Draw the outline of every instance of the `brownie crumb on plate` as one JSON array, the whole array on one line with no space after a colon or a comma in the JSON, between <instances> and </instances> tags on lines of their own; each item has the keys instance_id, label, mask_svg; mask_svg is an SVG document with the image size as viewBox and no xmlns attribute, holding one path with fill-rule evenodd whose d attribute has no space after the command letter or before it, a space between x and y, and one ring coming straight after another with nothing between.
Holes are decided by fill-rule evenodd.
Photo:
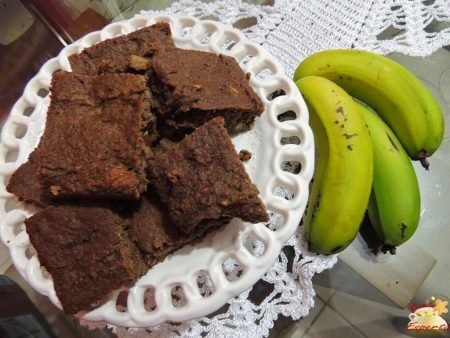
<instances>
[{"instance_id":1,"label":"brownie crumb on plate","mask_svg":"<svg viewBox=\"0 0 450 338\"><path fill-rule=\"evenodd\" d=\"M157 99L159 115L163 121L160 127L165 137L179 137L217 116L223 116L228 133L235 133L249 130L257 116L261 115L264 110L264 105L249 84L247 76L233 57L200 51L171 48L157 51L154 55L149 78L151 88Z\"/></svg>"},{"instance_id":2,"label":"brownie crumb on plate","mask_svg":"<svg viewBox=\"0 0 450 338\"><path fill-rule=\"evenodd\" d=\"M89 310L97 307L104 301L111 291L124 287L130 286L143 274L147 271L147 267L141 257L137 248L130 238L127 229L128 223L105 204L89 204L52 206L36 214L25 221L26 229L32 243L37 252L40 263L45 267L52 277L56 293L66 313L75 314L83 310Z\"/></svg>"},{"instance_id":3,"label":"brownie crumb on plate","mask_svg":"<svg viewBox=\"0 0 450 338\"><path fill-rule=\"evenodd\" d=\"M219 220L224 217L229 218L238 217L245 221L256 223L268 220L268 215L262 202L258 196L258 190L249 178L224 126L224 119L219 117L213 119L186 136L181 142L168 144L162 149L156 149L149 165L150 184L158 193L161 199L167 208L170 220L184 232L189 233L193 231L198 232L198 227L208 226L209 222Z\"/></svg>"},{"instance_id":4,"label":"brownie crumb on plate","mask_svg":"<svg viewBox=\"0 0 450 338\"><path fill-rule=\"evenodd\" d=\"M158 48L174 47L174 45L169 24L160 22L128 34L103 41L88 48L84 49L81 53L72 55L68 58L73 72L88 75L95 75L103 73L119 73L128 72L132 69L136 59L129 57L132 56L145 57L149 58ZM140 70L144 70L148 68L150 64L146 64L148 67Z\"/></svg>"},{"instance_id":5,"label":"brownie crumb on plate","mask_svg":"<svg viewBox=\"0 0 450 338\"><path fill-rule=\"evenodd\" d=\"M251 159L252 155L252 153L247 150L243 149L239 152L239 157L242 162L245 162Z\"/></svg>"},{"instance_id":6,"label":"brownie crumb on plate","mask_svg":"<svg viewBox=\"0 0 450 338\"><path fill-rule=\"evenodd\" d=\"M147 160L151 151L145 141L148 136L148 126L153 117L150 111L151 97L147 87L145 76L130 74L104 74L96 76L89 76L63 72L59 72L53 76L51 90L51 101L47 116L46 127L39 145L39 165L38 172L46 193L51 193L54 198L113 198L138 199L141 192L145 191L147 186L146 172Z\"/></svg>"}]
</instances>

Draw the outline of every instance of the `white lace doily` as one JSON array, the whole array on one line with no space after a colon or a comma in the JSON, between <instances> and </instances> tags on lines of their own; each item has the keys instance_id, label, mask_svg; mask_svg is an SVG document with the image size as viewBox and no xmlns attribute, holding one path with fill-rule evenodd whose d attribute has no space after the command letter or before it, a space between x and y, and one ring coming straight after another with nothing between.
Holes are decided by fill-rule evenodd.
<instances>
[{"instance_id":1,"label":"white lace doily","mask_svg":"<svg viewBox=\"0 0 450 338\"><path fill-rule=\"evenodd\" d=\"M238 0L221 0L210 3L190 0L183 0L162 11L148 11L140 14L174 13L190 15L206 19L215 19L227 24L237 26L253 24L243 30L247 37L263 46L281 62L288 75L292 75L299 62L309 55L321 50L337 48L351 48L368 50L383 54L395 52L416 56L427 56L442 46L450 45L450 0L372 0L275 0L273 6L252 5ZM167 323L146 329L111 327L119 337L171 337L175 336L192 337L206 336L217 337L266 337L280 314L295 320L305 316L314 305L313 298L315 294L311 280L314 274L332 267L337 261L336 256L324 256L308 253L302 238L303 229L299 227L299 233L288 241L278 259L261 280L251 289L232 299L221 310L207 317L179 324ZM82 323L94 328L106 324L86 322ZM230 266L230 274L234 271L236 267ZM209 285L205 285L206 293Z\"/></svg>"}]
</instances>

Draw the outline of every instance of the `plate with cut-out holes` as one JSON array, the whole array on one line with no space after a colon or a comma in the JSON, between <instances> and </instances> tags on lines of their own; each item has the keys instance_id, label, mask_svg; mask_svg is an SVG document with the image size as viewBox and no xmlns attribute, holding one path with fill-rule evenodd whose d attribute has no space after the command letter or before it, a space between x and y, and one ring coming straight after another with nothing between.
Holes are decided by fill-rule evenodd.
<instances>
[{"instance_id":1,"label":"plate with cut-out holes","mask_svg":"<svg viewBox=\"0 0 450 338\"><path fill-rule=\"evenodd\" d=\"M308 186L313 174L314 160L314 148L313 135L308 123L308 114L306 106L293 81L286 76L277 60L258 45L248 40L240 31L217 22L184 16L138 16L129 20L112 23L100 31L91 33L63 49L58 56L45 63L35 77L29 81L22 96L15 104L2 130L0 149L0 237L9 249L15 267L34 289L47 296L54 304L61 307L50 276L40 265L38 258L30 244L23 222L39 209L16 201L14 196L6 192L5 187L12 173L27 160L28 156L37 145L45 127L46 114L49 103L49 88L52 74L59 69L70 71L68 56L109 38L134 31L157 22L166 22L170 24L175 44L180 48L200 50L234 56L244 71L250 73L250 83L265 105L265 111L256 121L252 130L233 137L233 142L237 151L245 149L252 153L252 157L244 166L260 192L260 196L271 215L269 223L251 224L235 219L222 230L207 237L200 243L180 249L152 268L129 289L115 291L102 306L84 315L84 319L92 321L105 321L118 326L139 327L151 326L166 321L178 322L200 317L216 311L231 298L251 287L269 268L277 258L283 245L295 232L305 209L308 196Z\"/></svg>"}]
</instances>

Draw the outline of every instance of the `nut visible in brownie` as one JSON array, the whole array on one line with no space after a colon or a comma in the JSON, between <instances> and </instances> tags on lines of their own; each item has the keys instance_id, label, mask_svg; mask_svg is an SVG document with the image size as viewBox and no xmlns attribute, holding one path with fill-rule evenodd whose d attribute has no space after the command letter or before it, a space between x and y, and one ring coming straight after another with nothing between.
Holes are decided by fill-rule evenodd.
<instances>
[{"instance_id":1,"label":"nut visible in brownie","mask_svg":"<svg viewBox=\"0 0 450 338\"><path fill-rule=\"evenodd\" d=\"M166 210L157 197L149 193L145 193L142 197L136 210L130 218L131 225L130 230L131 239L135 241L143 256L148 266L150 267L164 260L166 256L185 245L203 239L206 235L215 231L231 220L224 218L219 221L211 221L197 233L186 234L182 232L170 221Z\"/></svg>"},{"instance_id":2,"label":"nut visible in brownie","mask_svg":"<svg viewBox=\"0 0 450 338\"><path fill-rule=\"evenodd\" d=\"M8 192L13 194L17 197L19 201L23 201L37 206L43 208L53 204L50 194L46 194L42 185L39 179L37 171L38 169L39 153L36 148L29 156L28 161L22 164L12 175L6 188Z\"/></svg>"},{"instance_id":3,"label":"nut visible in brownie","mask_svg":"<svg viewBox=\"0 0 450 338\"><path fill-rule=\"evenodd\" d=\"M46 127L38 147L40 155L38 172L45 191L57 198L82 197L87 198L113 198L138 199L141 192L145 191L147 186L146 169L150 150L145 142L148 125L152 117L150 110L151 97L147 87L145 76L130 74L104 74L96 76L89 76L63 72L53 75L51 90L51 101L47 116Z\"/></svg>"},{"instance_id":4,"label":"nut visible in brownie","mask_svg":"<svg viewBox=\"0 0 450 338\"><path fill-rule=\"evenodd\" d=\"M129 58L129 67L134 70L139 71L145 71L149 69L151 64L151 61L148 59L140 56L134 55L130 55Z\"/></svg>"},{"instance_id":5,"label":"nut visible in brownie","mask_svg":"<svg viewBox=\"0 0 450 338\"><path fill-rule=\"evenodd\" d=\"M171 35L170 26L166 23L161 22L126 35L117 37L103 41L91 47L84 49L81 53L72 55L68 58L73 72L88 75L95 75L103 73L117 73L128 72L130 69L130 55L150 57L158 48L174 47L174 43Z\"/></svg>"},{"instance_id":6,"label":"nut visible in brownie","mask_svg":"<svg viewBox=\"0 0 450 338\"><path fill-rule=\"evenodd\" d=\"M248 83L248 78L234 58L207 52L171 48L157 51L154 55L150 74L150 82L152 91L157 99L159 116L164 122L160 121L160 131L167 137L177 137L191 131L197 127L217 116L223 116L228 133L236 133L250 129L255 118L264 112L264 105Z\"/></svg>"},{"instance_id":7,"label":"nut visible in brownie","mask_svg":"<svg viewBox=\"0 0 450 338\"><path fill-rule=\"evenodd\" d=\"M167 144L165 149L157 149L150 161L149 168L150 185L158 192L161 199L166 206L171 221L185 233L197 232L211 221L226 218L238 217L245 221L256 223L268 220L268 215L262 202L258 196L258 189L251 181L243 166L224 126L224 119L219 117L211 120L188 135L179 143Z\"/></svg>"},{"instance_id":8,"label":"nut visible in brownie","mask_svg":"<svg viewBox=\"0 0 450 338\"><path fill-rule=\"evenodd\" d=\"M56 293L66 313L75 314L82 310L89 310L99 306L103 302L110 292L121 287L130 286L143 274L147 271L147 267L142 259L136 246L130 239L128 233L125 229L127 222L105 205L74 205L52 206L36 214L25 221L26 229L32 243L37 252L40 263L45 267L52 277Z\"/></svg>"}]
</instances>

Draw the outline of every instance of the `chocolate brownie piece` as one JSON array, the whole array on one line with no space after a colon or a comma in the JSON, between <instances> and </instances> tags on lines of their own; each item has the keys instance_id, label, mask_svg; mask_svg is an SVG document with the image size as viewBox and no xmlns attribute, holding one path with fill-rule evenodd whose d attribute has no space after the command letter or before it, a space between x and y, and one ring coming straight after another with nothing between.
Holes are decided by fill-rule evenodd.
<instances>
[{"instance_id":1,"label":"chocolate brownie piece","mask_svg":"<svg viewBox=\"0 0 450 338\"><path fill-rule=\"evenodd\" d=\"M23 201L37 206L43 208L53 204L50 194L46 194L38 176L37 169L38 169L39 153L36 148L30 155L27 162L21 165L12 175L6 188L8 192L13 194L17 197L19 201Z\"/></svg>"},{"instance_id":2,"label":"chocolate brownie piece","mask_svg":"<svg viewBox=\"0 0 450 338\"><path fill-rule=\"evenodd\" d=\"M240 132L250 129L255 118L264 112L264 105L248 83L248 78L234 58L207 52L172 48L157 51L154 56L152 62L150 80L151 87L159 104L158 108L159 114L164 122L160 127L165 136L171 137L188 132L217 116L222 116L225 121L225 125L230 133Z\"/></svg>"},{"instance_id":3,"label":"chocolate brownie piece","mask_svg":"<svg viewBox=\"0 0 450 338\"><path fill-rule=\"evenodd\" d=\"M134 240L142 253L147 264L150 267L164 260L166 256L187 244L193 244L221 227L232 219L223 218L218 221L211 221L198 232L190 234L186 234L180 231L169 219L166 210L159 200L154 194L145 193L135 211L130 218L131 226L130 231L131 239Z\"/></svg>"},{"instance_id":4,"label":"chocolate brownie piece","mask_svg":"<svg viewBox=\"0 0 450 338\"><path fill-rule=\"evenodd\" d=\"M147 186L146 172L147 160L150 150L145 141L148 124L152 117L149 109L151 98L146 83L146 76L127 74L104 74L96 76L89 76L63 72L53 75L51 90L51 102L48 111L45 132L38 147L40 155L38 172L45 191L58 198L78 197L95 198L119 198L138 199L141 192L145 191Z\"/></svg>"},{"instance_id":5,"label":"chocolate brownie piece","mask_svg":"<svg viewBox=\"0 0 450 338\"><path fill-rule=\"evenodd\" d=\"M127 72L132 68L135 63L133 56L144 57L150 57L157 49L167 47L174 47L174 43L171 36L170 26L166 23L157 23L151 26L146 27L126 35L106 40L88 48L84 49L81 53L72 55L68 58L73 72L89 75L95 75L103 73L118 73Z\"/></svg>"},{"instance_id":6,"label":"chocolate brownie piece","mask_svg":"<svg viewBox=\"0 0 450 338\"><path fill-rule=\"evenodd\" d=\"M125 227L127 223L111 209L103 205L89 205L74 205L52 206L36 214L25 221L26 229L31 241L37 252L41 265L45 267L52 277L56 293L62 304L64 311L69 314L75 314L82 310L90 310L100 305L112 290L132 285L138 277L147 271L147 267L141 257L137 248L130 239Z\"/></svg>"},{"instance_id":7,"label":"chocolate brownie piece","mask_svg":"<svg viewBox=\"0 0 450 338\"><path fill-rule=\"evenodd\" d=\"M158 199L146 193L141 200L137 209L131 218L131 226L130 231L131 239L135 241L137 245L143 254L148 265L152 266L169 254L182 246L189 241L169 220L163 207Z\"/></svg>"},{"instance_id":8,"label":"chocolate brownie piece","mask_svg":"<svg viewBox=\"0 0 450 338\"><path fill-rule=\"evenodd\" d=\"M211 120L188 135L179 143L167 144L164 149L157 149L150 161L149 172L151 186L157 191L161 199L167 208L170 219L175 224L184 232L197 232L211 221L220 219L224 217L238 217L245 221L256 223L268 220L268 215L262 202L258 197L258 191L246 172L224 126L224 119L220 117Z\"/></svg>"}]
</instances>

